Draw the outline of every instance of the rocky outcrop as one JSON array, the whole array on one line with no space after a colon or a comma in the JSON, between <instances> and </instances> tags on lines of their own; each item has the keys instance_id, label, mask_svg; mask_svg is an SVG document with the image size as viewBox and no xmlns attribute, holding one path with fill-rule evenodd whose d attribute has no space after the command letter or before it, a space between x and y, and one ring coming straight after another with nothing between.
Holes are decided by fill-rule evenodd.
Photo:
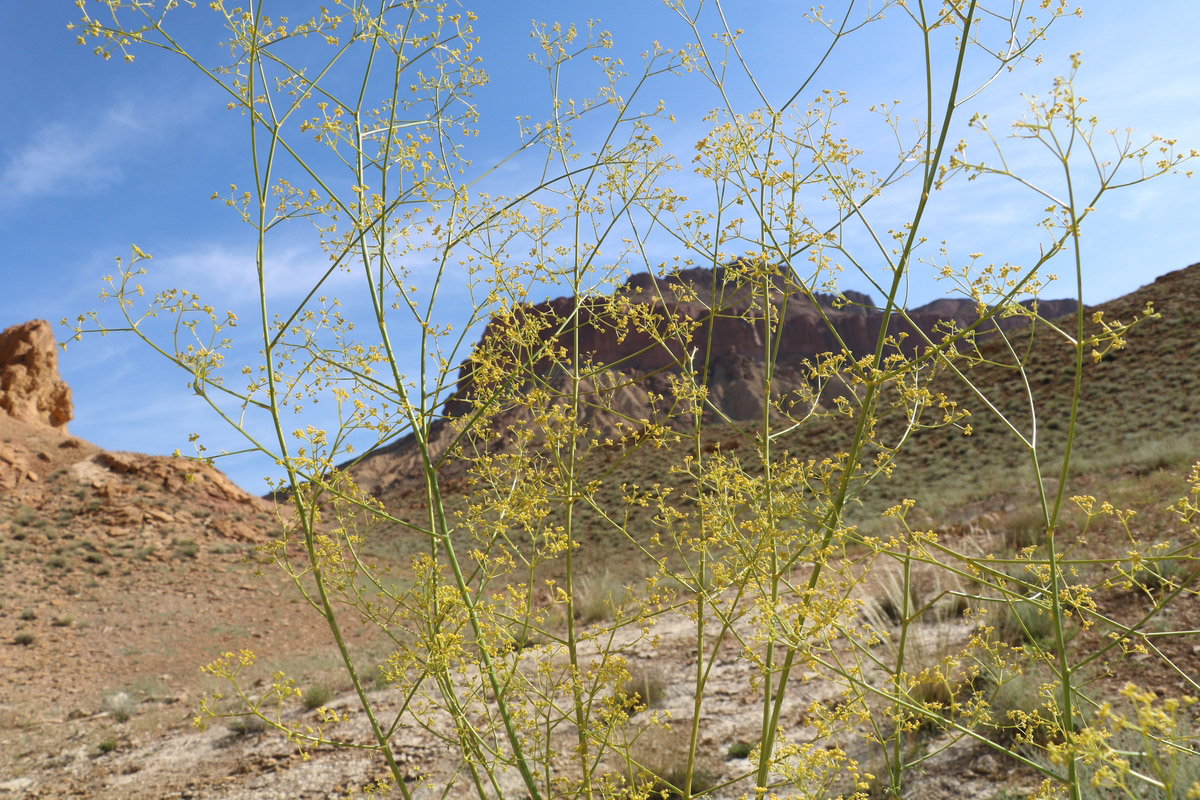
<instances>
[{"instance_id":1,"label":"rocky outcrop","mask_svg":"<svg viewBox=\"0 0 1200 800\"><path fill-rule=\"evenodd\" d=\"M61 379L58 372L57 347L50 324L43 320L35 320L10 327L0 333L0 411L20 422L31 425L45 425L65 434L73 412L70 389Z\"/></svg>"},{"instance_id":2,"label":"rocky outcrop","mask_svg":"<svg viewBox=\"0 0 1200 800\"><path fill-rule=\"evenodd\" d=\"M660 393L670 385L663 381L664 373L679 372L685 365L699 372L713 410L735 419L759 418L768 399L761 396L768 340L774 350L772 381L775 397L802 391L812 363L821 353L846 351L855 358L874 352L884 324L895 343L884 354L899 350L910 357L929 342L938 342L951 325L960 330L977 324L980 336L1029 324L1029 317L1022 314L999 316L980 324L978 304L967 298L944 298L887 318L865 293L847 291L840 295L804 291L786 276L773 277L770 294L771 319L779 321L774 336L768 338L766 316L758 299L734 268L687 269L661 279L647 274L634 275L610 298L580 302L569 296L518 309L514 315L490 322L476 351L506 340L530 341L530 329L543 331L541 339L516 352L511 345L499 344L515 362L530 358L535 349L570 353L576 340L583 360L617 370L626 378L619 383L635 391ZM472 360L461 368L456 390L445 405L445 417L454 418L471 410L476 379ZM1074 312L1074 300L1038 301L1038 314L1047 319ZM659 320L651 325L621 327L619 316L645 319L638 306L653 306ZM553 386L554 365L544 357L534 369ZM628 407L632 417L645 416Z\"/></svg>"},{"instance_id":3,"label":"rocky outcrop","mask_svg":"<svg viewBox=\"0 0 1200 800\"><path fill-rule=\"evenodd\" d=\"M641 420L653 420L674 426L691 424L674 403L672 380L687 366L703 384L706 402L705 423L723 416L736 421L760 419L771 403L772 411L789 408L792 401L812 402L821 388L810 385L811 363L821 353L848 351L855 357L874 352L885 318L867 294L848 290L840 295L802 292L795 283L777 275L771 288L772 319L779 321L775 335L768 339L762 306L732 269L685 269L661 279L646 273L633 276L609 297L583 299L565 297L523 307L490 321L470 358L461 366L455 389L427 434L429 451L436 460L458 436L453 421L473 412L477 395L490 396L500 385L493 383L481 391L478 354L490 350L487 380L500 382L519 374L526 383L508 388L511 401L491 417L497 437L490 446L503 447L507 429L532 423L533 413L522 400L535 383L552 395L568 393L571 381L561 364L578 338L580 358L594 367L580 381L580 424L603 441L636 434ZM979 309L973 300L946 298L889 318L886 328L899 349L910 356L928 341L939 342L948 323L962 329L979 323ZM381 497L419 483L423 460L411 434L340 466L351 471L361 487ZM996 317L978 326L978 336L1027 325L1030 317L1020 314ZM1038 315L1053 319L1075 311L1074 300L1038 301ZM764 395L767 341L775 348L770 397ZM823 405L845 389L839 385L826 384ZM557 363L544 355L556 351L561 355ZM523 364L535 363L532 373Z\"/></svg>"},{"instance_id":4,"label":"rocky outcrop","mask_svg":"<svg viewBox=\"0 0 1200 800\"><path fill-rule=\"evenodd\" d=\"M56 344L49 323L35 320L0 331L0 533L15 507L28 508L49 519L71 518L72 536L94 535L97 542L126 536L140 541L139 546L170 552L166 545L174 530L188 530L192 539L210 539L215 543L263 541L276 525L270 504L241 490L221 472L206 464L181 458L104 451L65 432L72 415L71 390L59 376Z\"/></svg>"}]
</instances>

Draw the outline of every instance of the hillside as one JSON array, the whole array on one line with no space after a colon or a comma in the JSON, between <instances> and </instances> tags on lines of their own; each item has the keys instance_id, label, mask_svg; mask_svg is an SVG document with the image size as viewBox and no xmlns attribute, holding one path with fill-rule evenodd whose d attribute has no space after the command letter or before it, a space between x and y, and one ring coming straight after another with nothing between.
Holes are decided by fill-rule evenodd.
<instances>
[{"instance_id":1,"label":"hillside","mask_svg":"<svg viewBox=\"0 0 1200 800\"><path fill-rule=\"evenodd\" d=\"M1139 324L1128 334L1125 349L1109 351L1099 363L1086 359L1079 431L1073 457L1075 472L1107 467L1170 450L1161 457L1188 460L1184 451L1200 451L1200 373L1185 366L1200 350L1193 334L1200 319L1194 298L1200 297L1200 264L1168 274L1129 295L1086 309L1085 338L1099 330L1091 316L1100 311L1106 323L1133 322L1150 304L1162 317ZM980 337L983 358L1009 367L983 363L966 372L996 406L992 411L961 382L940 375L935 386L971 412L972 437L963 436L957 428L919 432L890 481L875 485L867 504L875 510L914 493L917 485L935 513L972 500L975 487L1028 483L1028 451L999 421L1000 413L1029 438L1034 430L1029 401L1031 395L1037 407L1037 442L1047 476L1051 457L1060 452L1069 417L1074 355L1069 343L1044 325L1030 338L1023 316L999 320L1025 365L1029 390L1012 366L1014 355L999 337ZM707 412L704 438L715 443L747 436L739 419L762 414L762 331L738 317L746 310L734 299L714 324L707 386L712 404L732 417L732 425ZM624 387L606 401L617 417L588 409L585 424L610 436L614 419L654 419L646 394L669 391L669 353L631 335L619 342L611 329L581 327L582 348L600 363L618 363ZM409 437L346 464L361 486L401 508L421 503L417 453ZM772 381L781 396L804 386L803 364L831 340L828 327L812 327L816 309L792 302L784 313L778 364ZM623 480L672 483L664 468L673 459L635 449L593 454L588 474L607 475L614 492ZM880 325L866 298L851 294L854 306L836 309L828 296L818 295L820 306L842 338L859 353L872 345ZM836 420L817 419L780 438L778 448L799 455L821 456L835 451L846 432ZM941 300L909 313L930 334L939 315L947 314L961 326L974 319L974 306L966 301ZM710 303L712 272L685 272L695 302L673 304L674 311L700 317L699 309ZM469 408L470 366L461 370L458 389L446 406L449 419ZM561 319L575 306L569 298L535 306L533 313ZM439 453L453 435L450 425L441 422L432 429L431 450ZM501 414L494 426L501 431L526 414L519 406ZM1042 302L1044 317L1073 309L1073 301ZM460 465L449 464L445 474L451 487L466 484ZM624 292L646 298L644 277L631 280ZM959 479L964 462L984 479L967 485ZM708 339L705 325L699 325L690 347ZM1073 335L1074 318L1071 314L1057 323ZM564 388L561 375L544 378L550 387Z\"/></svg>"}]
</instances>

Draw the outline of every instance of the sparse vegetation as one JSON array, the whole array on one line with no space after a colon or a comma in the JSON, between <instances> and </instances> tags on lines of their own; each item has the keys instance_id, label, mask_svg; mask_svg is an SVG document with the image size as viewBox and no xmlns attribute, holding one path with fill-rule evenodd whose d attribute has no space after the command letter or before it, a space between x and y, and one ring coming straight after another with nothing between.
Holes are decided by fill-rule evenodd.
<instances>
[{"instance_id":1,"label":"sparse vegetation","mask_svg":"<svg viewBox=\"0 0 1200 800\"><path fill-rule=\"evenodd\" d=\"M172 541L172 551L176 558L181 558L185 559L196 558L200 550L199 546L194 539L188 538L178 539Z\"/></svg>"},{"instance_id":2,"label":"sparse vegetation","mask_svg":"<svg viewBox=\"0 0 1200 800\"><path fill-rule=\"evenodd\" d=\"M14 643L23 646L31 646L36 640L33 633L26 631L18 631L14 637Z\"/></svg>"}]
</instances>

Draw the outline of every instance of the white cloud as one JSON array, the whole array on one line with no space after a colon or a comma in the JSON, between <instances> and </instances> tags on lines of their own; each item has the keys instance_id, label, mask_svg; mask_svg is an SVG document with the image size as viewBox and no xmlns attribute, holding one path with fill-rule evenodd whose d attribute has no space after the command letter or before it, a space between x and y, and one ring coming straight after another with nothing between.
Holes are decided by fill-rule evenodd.
<instances>
[{"instance_id":1,"label":"white cloud","mask_svg":"<svg viewBox=\"0 0 1200 800\"><path fill-rule=\"evenodd\" d=\"M248 241L244 247L212 242L177 252L156 253L152 264L147 265L154 284L180 288L195 292L208 301L247 303L258 296L258 278L253 245ZM300 300L325 274L332 264L314 241L310 245L292 244L278 244L268 249L265 264L268 299L276 301ZM349 273L339 267L323 283L317 294L336 296L343 294L361 278L359 273Z\"/></svg>"},{"instance_id":2,"label":"white cloud","mask_svg":"<svg viewBox=\"0 0 1200 800\"><path fill-rule=\"evenodd\" d=\"M35 131L25 144L7 157L0 173L0 202L6 205L39 197L73 195L89 192L122 178L121 157L146 140L150 133L146 122L128 107L109 109L99 118L52 122Z\"/></svg>"}]
</instances>

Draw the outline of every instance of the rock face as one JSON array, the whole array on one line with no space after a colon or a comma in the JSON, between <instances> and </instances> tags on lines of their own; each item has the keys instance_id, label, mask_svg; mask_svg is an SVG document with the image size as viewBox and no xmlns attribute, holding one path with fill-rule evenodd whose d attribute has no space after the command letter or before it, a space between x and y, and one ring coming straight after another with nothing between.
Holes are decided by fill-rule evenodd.
<instances>
[{"instance_id":1,"label":"rock face","mask_svg":"<svg viewBox=\"0 0 1200 800\"><path fill-rule=\"evenodd\" d=\"M793 282L776 275L769 296L776 329L769 338L761 304L746 288L735 268L685 269L662 279L646 274L634 275L609 298L564 297L516 309L512 315L492 318L475 348L475 355L490 349L491 363L482 382L476 372L479 362L474 356L461 366L456 387L428 434L430 450L436 458L457 435L448 421L471 414L477 395L486 396L509 375L529 372L515 365L534 360L538 386L552 394L567 392L570 381L561 363L535 356L549 351L570 352L577 335L582 360L602 367L579 381L583 402L579 420L591 432L614 440L631 432L642 419L687 425L686 416L662 417L676 390L671 381L686 367L695 370L706 394L705 423L724 417L737 421L760 419L771 402L772 414L792 401L809 402L822 390L811 386L811 363L821 353L848 351L855 357L874 352L885 317L866 294L848 291L840 295L802 292ZM973 300L946 298L907 311L907 319L895 314L887 321L887 331L898 343L886 353L914 354L925 341L940 341L948 323L964 329L978 322L979 311ZM419 480L421 456L410 434L347 465L360 486L378 497ZM518 399L492 416L497 433L531 421L531 411ZM979 327L978 336L1027 325L1030 317L1018 314L997 318ZM1075 300L1038 301L1038 315L1052 319L1075 311ZM775 350L769 399L764 392L767 341ZM823 405L843 389L826 385ZM517 398L532 385L514 387ZM642 324L622 324L638 318Z\"/></svg>"},{"instance_id":2,"label":"rock face","mask_svg":"<svg viewBox=\"0 0 1200 800\"><path fill-rule=\"evenodd\" d=\"M50 324L43 320L35 320L8 328L0 333L0 410L18 421L32 425L45 425L64 434L73 413L70 388L59 377L57 359L57 347Z\"/></svg>"},{"instance_id":3,"label":"rock face","mask_svg":"<svg viewBox=\"0 0 1200 800\"><path fill-rule=\"evenodd\" d=\"M633 276L614 295L632 317L639 317L637 306L652 306L659 315L656 333L646 326L620 329L620 304L579 302L570 296L519 309L520 323L492 320L476 350L513 336L509 331L531 317L539 318L535 328L564 332L535 344L569 352L577 335L581 356L591 363L619 369L627 393L670 392L666 376L688 364L699 372L713 410L736 420L761 418L767 398L762 396L767 341L775 351L772 378L775 399L801 389L818 354L846 350L855 358L874 352L886 318L867 295L849 290L841 295L803 292L795 283L779 275L771 279L770 318L779 322L773 337L767 336L767 323L759 302L733 268L694 269L656 279L647 273ZM907 311L907 319L893 313L887 320L887 333L897 341L884 355L900 350L910 357L929 341L938 342L950 324L961 330L979 322L979 310L974 300L945 298ZM470 411L475 379L470 361L461 368L457 388L445 406L445 417L456 417ZM979 326L980 336L1029 324L1029 318L1021 314L996 318ZM1038 314L1048 319L1075 312L1076 304L1072 299L1038 302ZM636 419L647 415L638 412L638 398L612 398L604 405ZM545 360L535 370L553 383L553 367ZM529 357L528 347L515 358Z\"/></svg>"}]
</instances>

